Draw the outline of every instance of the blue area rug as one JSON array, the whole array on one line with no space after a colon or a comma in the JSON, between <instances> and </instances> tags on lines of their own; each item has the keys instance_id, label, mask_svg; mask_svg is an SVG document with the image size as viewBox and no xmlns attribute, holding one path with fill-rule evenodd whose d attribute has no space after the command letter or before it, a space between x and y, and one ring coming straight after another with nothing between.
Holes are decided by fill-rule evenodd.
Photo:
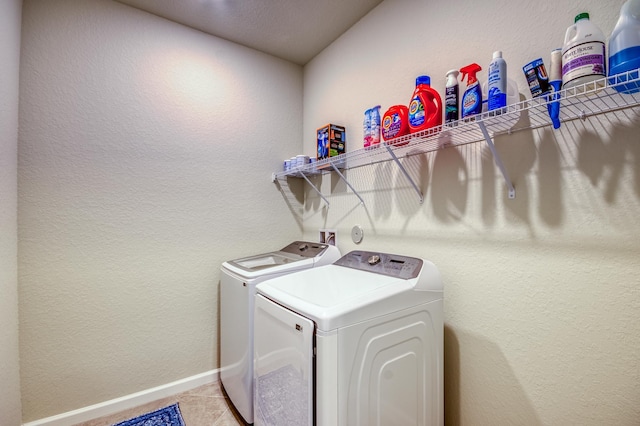
<instances>
[{"instance_id":1,"label":"blue area rug","mask_svg":"<svg viewBox=\"0 0 640 426\"><path fill-rule=\"evenodd\" d=\"M152 412L118 423L112 426L186 426L182 418L178 404L175 404L156 411Z\"/></svg>"}]
</instances>

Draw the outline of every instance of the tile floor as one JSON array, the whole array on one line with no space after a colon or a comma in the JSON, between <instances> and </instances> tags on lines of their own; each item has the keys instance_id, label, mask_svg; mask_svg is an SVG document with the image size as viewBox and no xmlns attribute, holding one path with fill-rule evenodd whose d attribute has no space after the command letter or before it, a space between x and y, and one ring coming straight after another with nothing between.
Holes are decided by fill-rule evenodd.
<instances>
[{"instance_id":1,"label":"tile floor","mask_svg":"<svg viewBox=\"0 0 640 426\"><path fill-rule=\"evenodd\" d=\"M78 424L75 426L108 426L174 404L178 402L182 416L186 426L235 426L244 424L237 413L232 409L230 403L223 392L218 381L214 383L202 386L171 397L165 398L127 410L121 412Z\"/></svg>"}]
</instances>

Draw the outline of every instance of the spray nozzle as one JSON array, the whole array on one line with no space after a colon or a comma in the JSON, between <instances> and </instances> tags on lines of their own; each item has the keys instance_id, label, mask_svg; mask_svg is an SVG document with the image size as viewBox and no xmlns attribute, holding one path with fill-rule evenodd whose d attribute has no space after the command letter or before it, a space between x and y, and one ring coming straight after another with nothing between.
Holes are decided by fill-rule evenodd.
<instances>
[{"instance_id":1,"label":"spray nozzle","mask_svg":"<svg viewBox=\"0 0 640 426\"><path fill-rule=\"evenodd\" d=\"M481 66L475 63L471 64L461 68L460 71L462 75L461 79L462 79L463 82L468 75L467 85L468 84L469 85L477 81L476 73L482 70Z\"/></svg>"},{"instance_id":2,"label":"spray nozzle","mask_svg":"<svg viewBox=\"0 0 640 426\"><path fill-rule=\"evenodd\" d=\"M459 74L459 70L455 69L452 69L447 72L445 76L447 78L451 76L456 79Z\"/></svg>"}]
</instances>

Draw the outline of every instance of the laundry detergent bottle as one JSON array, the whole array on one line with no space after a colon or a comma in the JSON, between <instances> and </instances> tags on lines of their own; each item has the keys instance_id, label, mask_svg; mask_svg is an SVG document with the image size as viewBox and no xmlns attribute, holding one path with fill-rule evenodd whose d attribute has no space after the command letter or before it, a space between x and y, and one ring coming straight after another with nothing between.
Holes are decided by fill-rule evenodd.
<instances>
[{"instance_id":1,"label":"laundry detergent bottle","mask_svg":"<svg viewBox=\"0 0 640 426\"><path fill-rule=\"evenodd\" d=\"M462 76L462 82L467 78L467 88L462 98L462 119L481 113L482 109L482 90L475 74L483 69L478 64L474 63L460 69Z\"/></svg>"},{"instance_id":2,"label":"laundry detergent bottle","mask_svg":"<svg viewBox=\"0 0 640 426\"><path fill-rule=\"evenodd\" d=\"M565 36L565 40L562 52L562 87L566 89L591 82L605 77L605 39L603 34L599 28L589 20L589 13L581 13L575 17L575 23L567 29Z\"/></svg>"},{"instance_id":3,"label":"laundry detergent bottle","mask_svg":"<svg viewBox=\"0 0 640 426\"><path fill-rule=\"evenodd\" d=\"M413 133L425 130L442 125L442 100L438 92L430 86L430 76L420 76L416 78L416 87L410 102L408 114L409 132Z\"/></svg>"},{"instance_id":4,"label":"laundry detergent bottle","mask_svg":"<svg viewBox=\"0 0 640 426\"><path fill-rule=\"evenodd\" d=\"M636 81L632 83L621 85L618 83L632 79L636 80L640 77L638 70L640 67L640 0L627 0L622 7L619 19L615 27L609 40L609 56L608 60L609 68L609 84L614 85L617 91L625 93L635 93L640 91L640 82ZM613 77L621 73L625 74ZM629 76L625 73L629 72Z\"/></svg>"},{"instance_id":5,"label":"laundry detergent bottle","mask_svg":"<svg viewBox=\"0 0 640 426\"><path fill-rule=\"evenodd\" d=\"M381 130L383 139L387 141L409 134L408 119L408 108L404 105L394 105L386 111L382 118L382 126ZM402 145L408 143L408 141L402 140L403 141L388 142L392 145Z\"/></svg>"}]
</instances>

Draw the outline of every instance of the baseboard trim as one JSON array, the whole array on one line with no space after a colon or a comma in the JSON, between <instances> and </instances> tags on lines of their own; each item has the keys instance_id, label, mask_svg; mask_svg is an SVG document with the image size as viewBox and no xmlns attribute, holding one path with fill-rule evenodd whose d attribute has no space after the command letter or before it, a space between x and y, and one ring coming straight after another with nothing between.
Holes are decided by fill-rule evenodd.
<instances>
[{"instance_id":1,"label":"baseboard trim","mask_svg":"<svg viewBox=\"0 0 640 426\"><path fill-rule=\"evenodd\" d=\"M23 423L23 426L66 426L95 419L107 415L115 413L183 392L190 390L203 385L213 383L219 379L219 370L216 369L170 383L114 399L82 408L27 423Z\"/></svg>"}]
</instances>

